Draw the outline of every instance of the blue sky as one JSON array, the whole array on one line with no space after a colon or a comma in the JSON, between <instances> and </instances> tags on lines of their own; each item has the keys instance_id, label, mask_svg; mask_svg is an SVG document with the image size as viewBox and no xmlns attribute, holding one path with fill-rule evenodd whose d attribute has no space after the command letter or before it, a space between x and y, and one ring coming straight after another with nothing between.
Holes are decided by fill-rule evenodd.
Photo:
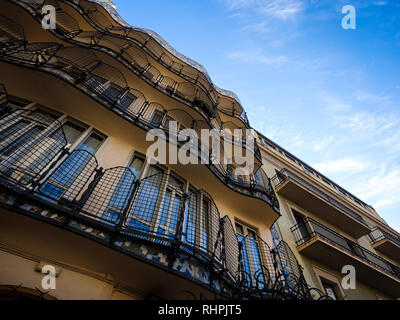
<instances>
[{"instance_id":1,"label":"blue sky","mask_svg":"<svg viewBox=\"0 0 400 320\"><path fill-rule=\"evenodd\" d=\"M366 202L372 205L391 226L400 231L400 30L400 1L394 0L207 0L195 1L190 0L152 1L115 0L118 12L130 25L152 29L158 33L180 52L204 65L216 84L237 93L248 114L252 126ZM356 9L356 30L344 30L341 26L342 15L341 10L344 5L353 5Z\"/></svg>"}]
</instances>

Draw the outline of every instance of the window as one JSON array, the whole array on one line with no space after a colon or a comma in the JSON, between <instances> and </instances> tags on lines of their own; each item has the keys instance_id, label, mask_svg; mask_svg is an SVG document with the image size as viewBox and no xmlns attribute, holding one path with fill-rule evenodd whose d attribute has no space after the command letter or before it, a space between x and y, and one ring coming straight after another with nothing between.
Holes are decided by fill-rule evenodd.
<instances>
[{"instance_id":1,"label":"window","mask_svg":"<svg viewBox=\"0 0 400 320\"><path fill-rule=\"evenodd\" d=\"M276 224L275 224L271 227L270 231L271 231L272 238L274 245L277 245L281 240L281 239L280 235L276 226Z\"/></svg>"},{"instance_id":2,"label":"window","mask_svg":"<svg viewBox=\"0 0 400 320\"><path fill-rule=\"evenodd\" d=\"M271 148L275 150L276 150L275 146L274 146L267 141L264 142Z\"/></svg>"},{"instance_id":3,"label":"window","mask_svg":"<svg viewBox=\"0 0 400 320\"><path fill-rule=\"evenodd\" d=\"M112 83L110 83L108 87L105 91L106 92L108 97L113 101L117 100L117 99L121 94L123 91L124 90L120 87Z\"/></svg>"},{"instance_id":4,"label":"window","mask_svg":"<svg viewBox=\"0 0 400 320\"><path fill-rule=\"evenodd\" d=\"M47 160L53 159L61 152L63 145L57 141L60 137L64 135L66 140L67 145L71 145L82 135L85 130L86 129L75 124L68 120L62 127L63 128L56 131L44 140L44 145L38 156L29 164L28 168L31 172L35 172L39 173L46 165L49 161ZM27 175L25 178L28 179Z\"/></svg>"},{"instance_id":5,"label":"window","mask_svg":"<svg viewBox=\"0 0 400 320\"><path fill-rule=\"evenodd\" d=\"M294 215L296 225L297 227L295 230L296 241L297 241L301 240L306 241L310 238L310 234L308 230L307 225L305 221L305 216L296 211L297 210L292 209L293 217Z\"/></svg>"},{"instance_id":6,"label":"window","mask_svg":"<svg viewBox=\"0 0 400 320\"><path fill-rule=\"evenodd\" d=\"M254 176L256 182L258 186L265 187L266 184L265 183L263 179L261 171L263 169L259 168L261 169L258 169Z\"/></svg>"},{"instance_id":7,"label":"window","mask_svg":"<svg viewBox=\"0 0 400 320\"><path fill-rule=\"evenodd\" d=\"M112 197L112 199L108 207L104 212L108 212L104 218L110 222L117 223L120 217L128 205L127 201L130 197L134 189L135 183L137 179L139 179L143 167L144 161L141 157L134 157L130 163L129 167L131 171L126 171L122 178L117 183L118 187L115 188L116 192Z\"/></svg>"},{"instance_id":8,"label":"window","mask_svg":"<svg viewBox=\"0 0 400 320\"><path fill-rule=\"evenodd\" d=\"M143 169L144 163L144 159L141 157L135 156L129 165L129 167L132 171L136 178L139 179L141 175Z\"/></svg>"},{"instance_id":9,"label":"window","mask_svg":"<svg viewBox=\"0 0 400 320\"><path fill-rule=\"evenodd\" d=\"M206 198L203 197L201 214L200 223L200 245L202 249L207 249L209 244L208 238L209 230L208 230L210 219L210 200Z\"/></svg>"},{"instance_id":10,"label":"window","mask_svg":"<svg viewBox=\"0 0 400 320\"><path fill-rule=\"evenodd\" d=\"M330 183L331 182L326 179L322 177L321 178L325 183L331 187L332 187L332 184Z\"/></svg>"},{"instance_id":11,"label":"window","mask_svg":"<svg viewBox=\"0 0 400 320\"><path fill-rule=\"evenodd\" d=\"M78 150L85 150L93 154L97 151L100 146L105 139L100 135L94 132L79 146Z\"/></svg>"},{"instance_id":12,"label":"window","mask_svg":"<svg viewBox=\"0 0 400 320\"><path fill-rule=\"evenodd\" d=\"M186 216L184 224L184 228L183 241L184 241L192 245L196 245L196 230L198 230L196 226L197 224L197 219L198 215L197 212L197 207L198 195L197 193L194 189L190 188L189 191L188 203L187 207Z\"/></svg>"},{"instance_id":13,"label":"window","mask_svg":"<svg viewBox=\"0 0 400 320\"><path fill-rule=\"evenodd\" d=\"M297 161L292 157L287 154L286 153L286 157L293 162L297 164Z\"/></svg>"},{"instance_id":14,"label":"window","mask_svg":"<svg viewBox=\"0 0 400 320\"><path fill-rule=\"evenodd\" d=\"M309 168L305 166L303 166L304 170L309 173L314 175L314 172Z\"/></svg>"},{"instance_id":15,"label":"window","mask_svg":"<svg viewBox=\"0 0 400 320\"><path fill-rule=\"evenodd\" d=\"M211 253L214 249L215 239L213 238L217 235L211 233L215 230L213 223L220 223L213 219L214 215L214 205L212 201L205 193L197 191L190 185L188 196L185 219L183 223L183 241L198 248L205 253Z\"/></svg>"},{"instance_id":16,"label":"window","mask_svg":"<svg viewBox=\"0 0 400 320\"><path fill-rule=\"evenodd\" d=\"M258 279L261 283L260 284L261 287L264 279L262 272L262 263L260 251L258 242L256 232L243 224L239 223L235 223L236 232L238 241L242 243L243 249L243 262L242 260L244 270L247 274L247 276L251 277L253 282L256 282L255 275L258 274Z\"/></svg>"},{"instance_id":17,"label":"window","mask_svg":"<svg viewBox=\"0 0 400 320\"><path fill-rule=\"evenodd\" d=\"M352 241L348 239L345 239L345 241L348 247L352 252L354 254L365 259L366 258L363 251L362 250L359 245L358 245Z\"/></svg>"},{"instance_id":18,"label":"window","mask_svg":"<svg viewBox=\"0 0 400 320\"><path fill-rule=\"evenodd\" d=\"M324 279L321 279L322 287L323 285L324 292L328 297L334 300L339 300L337 292L337 285Z\"/></svg>"},{"instance_id":19,"label":"window","mask_svg":"<svg viewBox=\"0 0 400 320\"><path fill-rule=\"evenodd\" d=\"M69 120L63 126L63 128L67 142L67 144L71 145L77 141L78 139L84 132L87 128L87 126L82 126L75 123Z\"/></svg>"},{"instance_id":20,"label":"window","mask_svg":"<svg viewBox=\"0 0 400 320\"><path fill-rule=\"evenodd\" d=\"M160 125L163 119L164 113L162 111L155 109L157 110L154 110L150 123L152 126L157 127Z\"/></svg>"},{"instance_id":21,"label":"window","mask_svg":"<svg viewBox=\"0 0 400 320\"><path fill-rule=\"evenodd\" d=\"M157 233L161 235L167 235L173 238L176 232L177 224L181 208L183 203L182 201L184 193L184 184L179 180L172 175L170 175L168 179L168 183L163 199L157 223L155 228Z\"/></svg>"},{"instance_id":22,"label":"window","mask_svg":"<svg viewBox=\"0 0 400 320\"><path fill-rule=\"evenodd\" d=\"M88 152L73 152L69 157L51 177L51 181L44 185L41 191L41 193L53 200L59 200L67 191L71 194L73 190L69 190L78 176L82 173L92 156L100 146L105 139L98 134L93 132L85 139L77 149L78 150ZM80 133L77 126L70 131L70 139L77 139Z\"/></svg>"},{"instance_id":23,"label":"window","mask_svg":"<svg viewBox=\"0 0 400 320\"><path fill-rule=\"evenodd\" d=\"M164 174L164 170L154 165L151 165L148 171L147 177L142 180L133 208L132 212L128 221L129 226L136 228L142 231L149 232L153 222L155 212L159 197L161 193L161 186Z\"/></svg>"},{"instance_id":24,"label":"window","mask_svg":"<svg viewBox=\"0 0 400 320\"><path fill-rule=\"evenodd\" d=\"M9 120L9 125L5 129L0 132L0 156L8 157L12 154L35 138L57 119L57 116L42 110L29 111L29 114L23 114L13 119Z\"/></svg>"},{"instance_id":25,"label":"window","mask_svg":"<svg viewBox=\"0 0 400 320\"><path fill-rule=\"evenodd\" d=\"M101 94L106 90L108 81L107 79L100 77L96 75L91 74L90 76L86 77L84 81L84 85L91 90L96 91Z\"/></svg>"},{"instance_id":26,"label":"window","mask_svg":"<svg viewBox=\"0 0 400 320\"><path fill-rule=\"evenodd\" d=\"M243 177L240 173L238 176L237 174L237 182L240 184L238 185L242 185L243 187L244 183Z\"/></svg>"},{"instance_id":27,"label":"window","mask_svg":"<svg viewBox=\"0 0 400 320\"><path fill-rule=\"evenodd\" d=\"M133 103L137 100L137 97L134 95L130 93L127 93L121 98L120 103L123 106L124 110L128 110Z\"/></svg>"},{"instance_id":28,"label":"window","mask_svg":"<svg viewBox=\"0 0 400 320\"><path fill-rule=\"evenodd\" d=\"M226 169L227 173L227 177L232 180L237 182L238 184L243 185L245 181L246 177L246 173L245 172L242 168L236 167L235 166L231 164L227 164L227 168Z\"/></svg>"},{"instance_id":29,"label":"window","mask_svg":"<svg viewBox=\"0 0 400 320\"><path fill-rule=\"evenodd\" d=\"M169 129L169 126L171 122L176 122L176 131L175 132L171 132L177 135L181 131L185 129L185 126L184 126L178 122L173 118L171 116L167 115L164 122L163 126L165 129ZM170 125L173 127L171 128L175 128L175 126Z\"/></svg>"},{"instance_id":30,"label":"window","mask_svg":"<svg viewBox=\"0 0 400 320\"><path fill-rule=\"evenodd\" d=\"M281 171L279 171L275 169L276 176L279 182L278 183L279 185L286 181L286 175Z\"/></svg>"}]
</instances>

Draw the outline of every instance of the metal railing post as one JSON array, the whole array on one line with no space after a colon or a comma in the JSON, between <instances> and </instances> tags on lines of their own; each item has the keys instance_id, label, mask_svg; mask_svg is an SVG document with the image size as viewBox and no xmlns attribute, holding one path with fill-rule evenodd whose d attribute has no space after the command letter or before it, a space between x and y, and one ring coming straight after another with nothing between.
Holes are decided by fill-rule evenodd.
<instances>
[{"instance_id":1,"label":"metal railing post","mask_svg":"<svg viewBox=\"0 0 400 320\"><path fill-rule=\"evenodd\" d=\"M34 192L36 188L37 191L38 190L42 187L44 183L40 181L42 181L55 167L57 163L58 164L65 155L70 155L70 151L69 148L63 148L60 153L58 157L51 163L47 170L42 173L40 177L32 182L32 188L31 192Z\"/></svg>"},{"instance_id":2,"label":"metal railing post","mask_svg":"<svg viewBox=\"0 0 400 320\"><path fill-rule=\"evenodd\" d=\"M116 226L116 230L121 231L125 224L127 220L128 214L128 212L135 198L136 194L137 191L140 185L140 180L137 179L134 183L134 186L128 199L126 206L123 211Z\"/></svg>"},{"instance_id":3,"label":"metal railing post","mask_svg":"<svg viewBox=\"0 0 400 320\"><path fill-rule=\"evenodd\" d=\"M79 211L83 208L85 204L88 200L93 192L95 188L103 176L105 172L103 168L101 167L97 169L93 172L96 172L94 177L92 181L90 183L87 188L84 192L79 200L75 202L75 204L73 210L75 214L79 213Z\"/></svg>"}]
</instances>

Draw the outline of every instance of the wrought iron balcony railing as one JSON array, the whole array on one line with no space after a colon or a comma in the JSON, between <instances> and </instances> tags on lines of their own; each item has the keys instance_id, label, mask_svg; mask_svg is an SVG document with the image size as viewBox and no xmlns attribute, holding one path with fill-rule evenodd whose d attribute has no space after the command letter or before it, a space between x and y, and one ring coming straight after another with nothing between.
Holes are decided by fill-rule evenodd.
<instances>
[{"instance_id":1,"label":"wrought iron balcony railing","mask_svg":"<svg viewBox=\"0 0 400 320\"><path fill-rule=\"evenodd\" d=\"M388 261L354 242L344 237L338 233L311 218L305 218L304 223L296 225L291 228L297 246L304 244L316 237L322 238L323 240L327 241L334 246L343 250L352 256L359 258L373 267L378 269L400 280L400 268L399 268Z\"/></svg>"},{"instance_id":2,"label":"wrought iron balcony railing","mask_svg":"<svg viewBox=\"0 0 400 320\"><path fill-rule=\"evenodd\" d=\"M9 107L7 90L6 89L4 85L0 83L0 117L10 112L11 112L11 108Z\"/></svg>"},{"instance_id":3,"label":"wrought iron balcony railing","mask_svg":"<svg viewBox=\"0 0 400 320\"><path fill-rule=\"evenodd\" d=\"M113 58L117 59L134 73L143 78L144 80L157 89L196 110L202 115L209 126L218 130L228 129L229 130L238 129L247 134L245 130L232 122L223 122L211 107L211 102L198 90L192 84L183 82L179 83L172 79L161 74L156 67L152 66L146 56L139 47L136 47L126 39L121 39L117 38L113 35L108 35L103 32L95 31L81 31L76 21L66 13L61 10L58 3L49 2L57 7L57 34L66 41L70 42L75 45L82 46L88 48L95 48L101 51L109 53ZM20 25L5 17L0 17L0 32L13 35L23 29ZM254 146L251 150L261 163L261 152L256 140ZM234 136L234 143L239 144L246 145L246 138L244 133L241 138ZM6 42L4 45L6 50L18 43L14 38L6 37L15 40L11 43ZM40 16L37 12L36 17L39 23L41 23Z\"/></svg>"},{"instance_id":4,"label":"wrought iron balcony railing","mask_svg":"<svg viewBox=\"0 0 400 320\"><path fill-rule=\"evenodd\" d=\"M292 251L286 242L280 241L272 250L268 244L255 234L251 233L246 236L238 236L239 246L240 270L240 281L242 287L255 296L274 295L278 292L281 296L283 293L289 295L300 296L304 299L328 299L323 293L316 289L308 286L304 277L302 268L299 264Z\"/></svg>"},{"instance_id":5,"label":"wrought iron balcony railing","mask_svg":"<svg viewBox=\"0 0 400 320\"><path fill-rule=\"evenodd\" d=\"M115 111L129 120L146 129L160 128L166 131L166 136L169 137L167 121L176 119L178 110L167 110L160 104L148 102L141 92L129 87L123 75L120 71L98 59L94 52L88 49L76 47L64 47L58 44L50 43L33 43L0 51L0 58L11 62L46 71L52 73L66 81L82 89L102 104ZM222 180L235 190L248 195L262 199L272 206L276 210L278 210L278 202L269 180L264 181L264 185L257 185L257 179L239 180L229 172L226 166L213 160L206 165ZM200 139L198 143L199 156L203 160L205 156ZM187 118L188 122L185 126L190 128L196 123ZM158 110L159 117L154 118L155 110ZM208 150L208 157L213 152ZM233 139L235 146L238 142Z\"/></svg>"},{"instance_id":6,"label":"wrought iron balcony railing","mask_svg":"<svg viewBox=\"0 0 400 320\"><path fill-rule=\"evenodd\" d=\"M366 222L362 217L362 216L352 210L343 204L327 194L321 190L317 187L298 176L292 172L285 168L283 169L271 179L276 189L281 185L288 180L292 180L306 189L310 192L316 195L324 200L331 205L337 208L341 211L347 214L360 222L364 225L368 226Z\"/></svg>"},{"instance_id":7,"label":"wrought iron balcony railing","mask_svg":"<svg viewBox=\"0 0 400 320\"><path fill-rule=\"evenodd\" d=\"M189 65L173 60L161 45L152 36L137 29L129 27L116 27L111 24L109 18L105 17L95 4L88 1L73 2L68 0L63 1L76 9L96 31L82 31L78 22L70 15L62 10L59 3L54 0L46 0L34 2L30 1L12 0L16 3L22 3L29 4L30 11L34 12L37 17L41 16L40 11L42 6L46 4L53 5L57 10L57 28L58 34L69 40L90 40L88 44L113 50L115 57L128 58L139 74L157 88L180 99L187 100L191 105L201 101L201 106L209 116L216 117L215 109L241 120L247 128L251 128L246 114L234 98L229 99L218 95L216 89L201 72ZM180 77L188 81L179 83L169 77L162 74L155 66L151 64L142 50L143 50L155 60Z\"/></svg>"},{"instance_id":8,"label":"wrought iron balcony railing","mask_svg":"<svg viewBox=\"0 0 400 320\"><path fill-rule=\"evenodd\" d=\"M370 234L371 244L374 244L382 240L386 239L392 242L398 246L400 247L400 238L393 235L387 232L381 228L377 227L375 227Z\"/></svg>"},{"instance_id":9,"label":"wrought iron balcony railing","mask_svg":"<svg viewBox=\"0 0 400 320\"><path fill-rule=\"evenodd\" d=\"M129 167L101 168L89 147L83 146L71 152L67 147L67 139L62 126L56 119L40 111L17 110L12 115L1 118L0 137L0 184L4 190L21 195L20 203L36 201L42 205L65 215L62 225L68 225L67 220L73 219L110 233L115 240L120 239L150 243L165 248L172 262L176 255L183 254L199 260L231 284L230 295L237 298L272 298L307 299L311 298L310 291L302 276L301 269L288 247L283 242L273 250L259 238L244 237L238 240L231 222L227 216L221 218L219 211L212 198L205 190L191 190L186 195L173 177L157 166L151 166L146 176L139 180L134 171ZM174 188L174 206L170 206L171 194L162 187ZM258 255L264 259L253 263Z\"/></svg>"},{"instance_id":10,"label":"wrought iron balcony railing","mask_svg":"<svg viewBox=\"0 0 400 320\"><path fill-rule=\"evenodd\" d=\"M69 0L63 1L80 8L81 14L96 28L111 35L131 40L136 43L152 57L171 71L200 87L205 93L207 100L213 101L212 105L216 106L218 110L242 120L250 128L247 117L239 103L235 100L238 98L231 95L228 99L223 96L229 92L227 92L214 86L206 71L202 72L191 65L191 61L187 61L183 63L177 59L171 58L171 54L166 51L165 47L176 53L164 40L155 33L145 32L141 29L120 25L121 20L117 12L111 7L109 12L106 6L101 6L106 10L113 21L120 21L118 26L114 26L110 21L99 9L95 3L88 1L80 1L78 5ZM218 93L222 95L218 97Z\"/></svg>"}]
</instances>

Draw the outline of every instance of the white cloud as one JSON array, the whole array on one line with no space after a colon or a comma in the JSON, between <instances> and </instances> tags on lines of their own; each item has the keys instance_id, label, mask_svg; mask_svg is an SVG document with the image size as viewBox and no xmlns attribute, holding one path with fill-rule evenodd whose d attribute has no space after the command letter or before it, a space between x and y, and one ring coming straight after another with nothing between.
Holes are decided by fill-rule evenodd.
<instances>
[{"instance_id":1,"label":"white cloud","mask_svg":"<svg viewBox=\"0 0 400 320\"><path fill-rule=\"evenodd\" d=\"M271 26L269 22L263 21L264 22L255 23L246 25L242 30L244 31L248 31L256 33L260 35L267 34L265 33L270 33L274 30Z\"/></svg>"},{"instance_id":2,"label":"white cloud","mask_svg":"<svg viewBox=\"0 0 400 320\"><path fill-rule=\"evenodd\" d=\"M400 205L400 168L396 168L388 169L384 164L379 169L374 172L372 176L360 180L353 188L354 192L360 196L361 198L371 202L376 209L381 209L398 205Z\"/></svg>"},{"instance_id":3,"label":"white cloud","mask_svg":"<svg viewBox=\"0 0 400 320\"><path fill-rule=\"evenodd\" d=\"M269 65L279 65L283 63L287 63L289 59L285 56L280 55L274 56L265 55L258 51L237 51L239 52L234 52L230 53L227 57L232 60L236 62L243 63L251 63Z\"/></svg>"},{"instance_id":4,"label":"white cloud","mask_svg":"<svg viewBox=\"0 0 400 320\"><path fill-rule=\"evenodd\" d=\"M337 123L340 127L350 129L353 131L367 131L373 135L377 136L376 135L385 133L391 129L395 128L400 122L400 115L395 113L379 114L374 113L370 112L358 112L352 114L348 116L336 116L335 119Z\"/></svg>"},{"instance_id":5,"label":"white cloud","mask_svg":"<svg viewBox=\"0 0 400 320\"><path fill-rule=\"evenodd\" d=\"M302 11L303 7L303 2L296 0L273 0L271 1L263 1L262 0L263 4L260 8L262 12L284 20L296 15L297 14Z\"/></svg>"},{"instance_id":6,"label":"white cloud","mask_svg":"<svg viewBox=\"0 0 400 320\"><path fill-rule=\"evenodd\" d=\"M370 104L375 104L384 105L389 103L391 99L389 95L381 94L376 94L362 90L358 90L354 93L354 97L357 102L366 102Z\"/></svg>"},{"instance_id":7,"label":"white cloud","mask_svg":"<svg viewBox=\"0 0 400 320\"><path fill-rule=\"evenodd\" d=\"M303 2L300 0L225 0L231 10L238 9L243 9L248 8L255 9L256 13L273 17L285 20L289 18L293 17L299 13L303 10L304 6Z\"/></svg>"}]
</instances>

